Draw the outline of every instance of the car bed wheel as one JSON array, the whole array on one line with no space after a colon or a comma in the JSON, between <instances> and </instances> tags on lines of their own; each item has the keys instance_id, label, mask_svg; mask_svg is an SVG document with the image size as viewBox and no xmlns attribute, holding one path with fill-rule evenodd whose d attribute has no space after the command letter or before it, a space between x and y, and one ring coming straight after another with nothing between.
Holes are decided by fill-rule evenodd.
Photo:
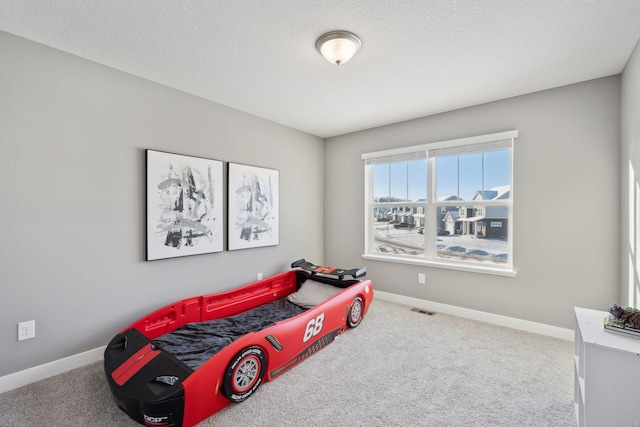
<instances>
[{"instance_id":1,"label":"car bed wheel","mask_svg":"<svg viewBox=\"0 0 640 427\"><path fill-rule=\"evenodd\" d=\"M347 323L350 328L354 328L358 326L363 318L364 308L364 303L361 297L357 296L353 301L349 309L347 320Z\"/></svg>"},{"instance_id":2,"label":"car bed wheel","mask_svg":"<svg viewBox=\"0 0 640 427\"><path fill-rule=\"evenodd\" d=\"M242 402L252 395L257 389L261 383L266 372L266 357L264 351L255 345L244 349L235 356L227 368L223 384L223 389L226 396L234 402Z\"/></svg>"}]
</instances>

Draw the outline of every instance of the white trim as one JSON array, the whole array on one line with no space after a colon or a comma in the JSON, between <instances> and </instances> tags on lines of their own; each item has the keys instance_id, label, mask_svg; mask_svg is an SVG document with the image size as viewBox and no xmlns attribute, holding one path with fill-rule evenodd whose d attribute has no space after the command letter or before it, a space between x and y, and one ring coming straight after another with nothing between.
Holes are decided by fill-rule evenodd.
<instances>
[{"instance_id":1,"label":"white trim","mask_svg":"<svg viewBox=\"0 0 640 427\"><path fill-rule=\"evenodd\" d=\"M570 341L574 340L574 331L569 329L554 326L480 311L435 302L376 290L375 297L385 301L397 303L430 311L437 312L483 322ZM102 360L106 346L98 348L64 358L0 377L0 394L5 392L96 362Z\"/></svg>"},{"instance_id":2,"label":"white trim","mask_svg":"<svg viewBox=\"0 0 640 427\"><path fill-rule=\"evenodd\" d=\"M535 322L479 311L435 302L416 298L399 295L381 291L375 290L375 297L382 300L401 304L429 311L437 312L496 325L538 334L569 341L574 341L574 330Z\"/></svg>"},{"instance_id":3,"label":"white trim","mask_svg":"<svg viewBox=\"0 0 640 427\"><path fill-rule=\"evenodd\" d=\"M363 254L362 259L389 262L401 264L414 265L461 271L488 274L511 277L516 277L517 273L513 268L501 268L467 262L466 263L460 262L461 263L450 262L450 263L439 261L429 260L422 258L413 258L397 256L391 256L376 254Z\"/></svg>"},{"instance_id":4,"label":"white trim","mask_svg":"<svg viewBox=\"0 0 640 427\"><path fill-rule=\"evenodd\" d=\"M56 375L102 360L106 346L98 348L57 360L0 377L0 394Z\"/></svg>"},{"instance_id":5,"label":"white trim","mask_svg":"<svg viewBox=\"0 0 640 427\"><path fill-rule=\"evenodd\" d=\"M443 141L362 154L361 158L365 161L365 179L364 183L365 209L364 215L365 237L364 259L368 259L456 270L515 277L516 273L514 269L513 224L513 199L514 157L513 153L514 143L519 134L516 129L502 132ZM372 169L377 158L401 158L411 153L427 151L429 152L443 148L451 149L464 146L470 147L471 153L475 149L482 151L487 145L498 141L503 142L510 147L510 167L509 200L438 201L435 197L437 181L436 176L436 161L437 155L427 158L427 200L419 202L375 202L373 195ZM504 263L496 265L480 262L476 263L464 261L460 259L441 260L437 252L437 233L424 233L424 253L415 257L392 254L381 255L376 253L372 214L378 208L387 208L396 206L420 206L425 208L424 224L425 230L435 230L438 226L434 209L444 206L483 207L485 212L492 206L501 206L507 208L507 217L502 219L508 220L507 231L507 242L508 256ZM462 222L476 222L487 216L485 215L480 217L456 219ZM484 177L482 186L484 190Z\"/></svg>"},{"instance_id":6,"label":"white trim","mask_svg":"<svg viewBox=\"0 0 640 427\"><path fill-rule=\"evenodd\" d=\"M493 141L518 138L518 130L512 130L496 133L469 137L423 144L407 147L398 148L362 154L361 159L365 160L385 156L391 156L409 153L419 151L436 149L460 145L469 145Z\"/></svg>"},{"instance_id":7,"label":"white trim","mask_svg":"<svg viewBox=\"0 0 640 427\"><path fill-rule=\"evenodd\" d=\"M365 230L364 249L364 253L370 252L372 243L372 238L371 233L366 231L370 229L372 225L371 223L372 219L373 212L369 198L371 191L370 185L371 181L371 172L370 168L364 167L364 184L365 188L363 193L365 210L364 208L364 222Z\"/></svg>"}]
</instances>

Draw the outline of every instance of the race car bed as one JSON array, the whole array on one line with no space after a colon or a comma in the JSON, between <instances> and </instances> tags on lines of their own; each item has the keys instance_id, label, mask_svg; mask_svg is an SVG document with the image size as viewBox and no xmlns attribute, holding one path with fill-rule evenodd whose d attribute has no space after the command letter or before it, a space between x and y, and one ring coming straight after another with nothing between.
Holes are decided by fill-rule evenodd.
<instances>
[{"instance_id":1,"label":"race car bed","mask_svg":"<svg viewBox=\"0 0 640 427\"><path fill-rule=\"evenodd\" d=\"M110 341L104 353L105 373L116 404L132 418L148 426L192 426L233 402L241 402L253 394L262 382L273 379L325 346L348 328L356 327L365 315L373 298L372 282L361 278L366 274L366 268L347 270L317 266L302 259L292 263L291 270L231 291L185 299L168 305L145 316L124 329Z\"/></svg>"}]
</instances>

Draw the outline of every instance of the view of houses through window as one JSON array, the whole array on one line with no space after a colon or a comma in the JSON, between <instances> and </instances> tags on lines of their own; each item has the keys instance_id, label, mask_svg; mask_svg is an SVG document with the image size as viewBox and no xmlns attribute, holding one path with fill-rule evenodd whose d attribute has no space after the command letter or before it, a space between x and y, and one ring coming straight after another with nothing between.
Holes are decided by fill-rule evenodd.
<instances>
[{"instance_id":1,"label":"view of houses through window","mask_svg":"<svg viewBox=\"0 0 640 427\"><path fill-rule=\"evenodd\" d=\"M511 268L512 176L512 137L496 141L487 135L479 141L459 140L462 144L446 143L437 149L426 145L414 151L406 149L399 153L380 152L364 155L368 182L367 188L368 214L366 254L394 257L414 258L437 262L486 264L499 268Z\"/></svg>"}]
</instances>

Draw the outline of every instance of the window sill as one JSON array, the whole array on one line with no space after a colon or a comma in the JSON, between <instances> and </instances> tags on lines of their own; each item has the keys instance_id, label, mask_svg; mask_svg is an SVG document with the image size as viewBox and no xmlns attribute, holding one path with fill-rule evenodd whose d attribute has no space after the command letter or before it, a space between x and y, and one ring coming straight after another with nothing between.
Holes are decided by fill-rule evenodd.
<instances>
[{"instance_id":1,"label":"window sill","mask_svg":"<svg viewBox=\"0 0 640 427\"><path fill-rule=\"evenodd\" d=\"M469 272L495 275L511 277L516 277L516 271L512 269L507 269L495 268L478 265L464 265L458 264L403 257L391 257L383 255L366 254L361 257L366 260L370 260L388 262L421 266L438 268Z\"/></svg>"}]
</instances>

